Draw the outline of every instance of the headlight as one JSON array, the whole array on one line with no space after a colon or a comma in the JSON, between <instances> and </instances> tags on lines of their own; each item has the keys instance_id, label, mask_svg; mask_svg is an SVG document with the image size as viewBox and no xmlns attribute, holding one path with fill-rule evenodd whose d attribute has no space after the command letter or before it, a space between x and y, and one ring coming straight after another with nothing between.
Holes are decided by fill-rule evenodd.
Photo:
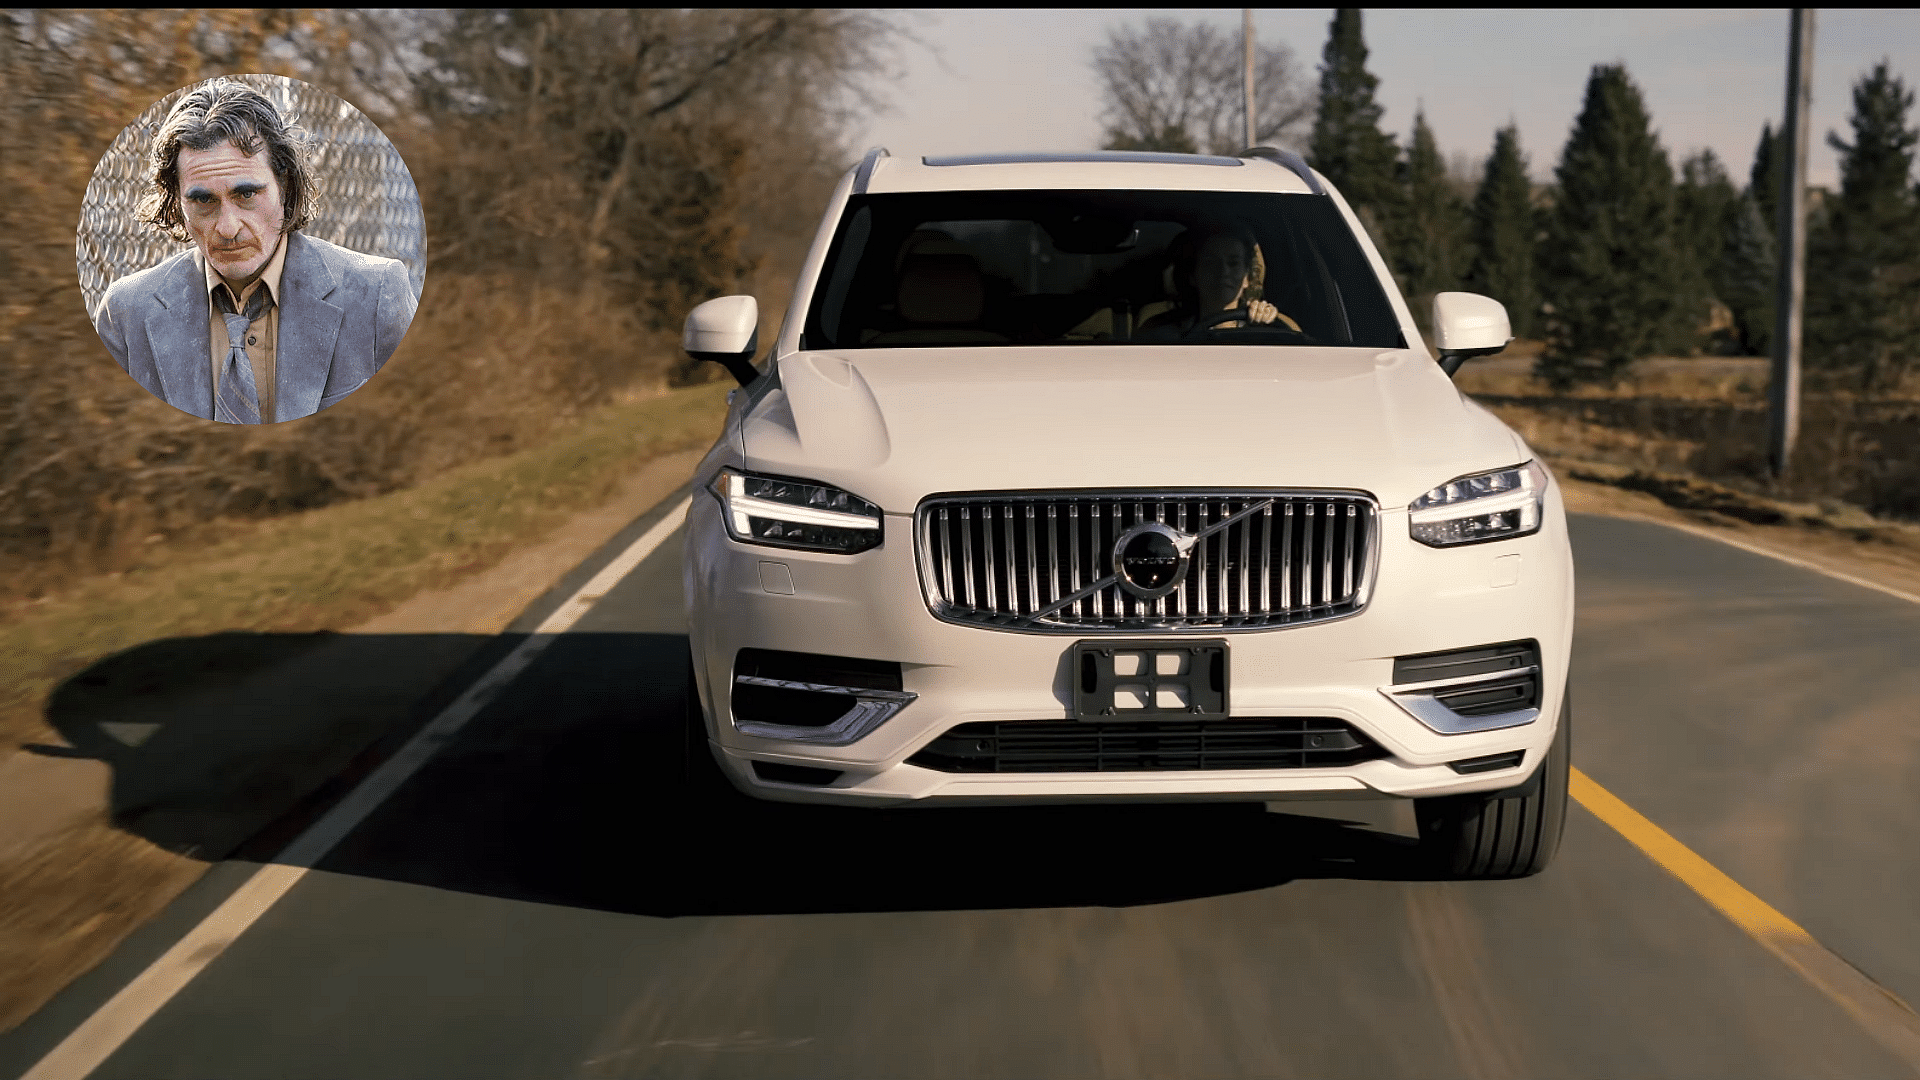
<instances>
[{"instance_id":1,"label":"headlight","mask_svg":"<svg viewBox=\"0 0 1920 1080\"><path fill-rule=\"evenodd\" d=\"M882 539L882 513L876 505L835 487L797 480L753 475L723 468L710 487L720 500L728 533L736 541L840 554L855 554L878 546Z\"/></svg>"},{"instance_id":2,"label":"headlight","mask_svg":"<svg viewBox=\"0 0 1920 1080\"><path fill-rule=\"evenodd\" d=\"M1539 531L1548 473L1535 460L1514 467L1457 478L1426 493L1409 505L1409 521L1412 538L1430 546L1450 546L1518 537Z\"/></svg>"}]
</instances>

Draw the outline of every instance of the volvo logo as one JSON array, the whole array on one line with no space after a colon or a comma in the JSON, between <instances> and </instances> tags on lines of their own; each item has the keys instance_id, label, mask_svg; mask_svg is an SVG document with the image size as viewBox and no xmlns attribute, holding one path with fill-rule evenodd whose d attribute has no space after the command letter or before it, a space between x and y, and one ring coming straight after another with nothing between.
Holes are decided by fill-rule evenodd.
<instances>
[{"instance_id":1,"label":"volvo logo","mask_svg":"<svg viewBox=\"0 0 1920 1080\"><path fill-rule=\"evenodd\" d=\"M1134 526L1120 535L1112 550L1113 570L1123 588L1136 597L1149 600L1162 598L1175 590L1183 581L1189 566L1189 555L1197 539L1159 522L1149 522Z\"/></svg>"}]
</instances>

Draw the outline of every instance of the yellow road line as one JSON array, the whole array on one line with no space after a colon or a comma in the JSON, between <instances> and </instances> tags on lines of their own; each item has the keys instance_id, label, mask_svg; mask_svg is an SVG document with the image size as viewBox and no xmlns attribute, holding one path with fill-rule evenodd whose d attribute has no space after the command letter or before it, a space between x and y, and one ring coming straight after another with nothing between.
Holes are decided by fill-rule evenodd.
<instances>
[{"instance_id":1,"label":"yellow road line","mask_svg":"<svg viewBox=\"0 0 1920 1080\"><path fill-rule=\"evenodd\" d=\"M1920 1018L1904 1001L1816 941L1806 931L1580 771L1572 769L1570 793L1574 799L1664 868L1846 1011L1883 1047L1920 1074Z\"/></svg>"}]
</instances>

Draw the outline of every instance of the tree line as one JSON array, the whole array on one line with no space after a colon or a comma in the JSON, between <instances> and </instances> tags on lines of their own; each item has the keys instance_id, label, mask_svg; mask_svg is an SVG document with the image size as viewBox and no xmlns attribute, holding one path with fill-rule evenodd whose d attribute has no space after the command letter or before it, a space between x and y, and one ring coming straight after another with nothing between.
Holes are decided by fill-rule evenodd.
<instances>
[{"instance_id":1,"label":"tree line","mask_svg":"<svg viewBox=\"0 0 1920 1080\"><path fill-rule=\"evenodd\" d=\"M1496 130L1482 172L1466 182L1449 170L1422 110L1405 145L1383 128L1359 9L1339 9L1330 22L1315 95L1308 95L1285 46L1263 46L1261 74L1292 80L1292 86L1261 89L1261 102L1303 102L1262 125L1263 137L1295 145L1341 190L1373 236L1424 326L1428 297L1460 288L1490 295L1506 304L1518 336L1543 339L1537 373L1557 388L1616 380L1636 358L1659 353L1766 354L1774 331L1778 193L1784 164L1781 134L1764 125L1744 182L1737 182L1713 150L1696 151L1675 167L1655 132L1643 95L1622 64L1596 64L1550 183L1534 184L1516 126ZM1920 186L1914 183L1913 91L1883 62L1856 81L1849 137L1826 136L1840 158L1840 190L1810 199L1804 350L1810 386L1876 394L1920 373ZM1238 65L1181 64L1179 57L1227 52L1212 28L1151 19L1144 30L1117 28L1093 60L1108 107L1107 147L1191 151L1201 130L1209 149L1226 153L1218 113L1239 117ZM1154 91L1170 96L1179 85L1205 86L1184 108L1139 104ZM1210 78L1173 79L1168 73L1215 70ZM1157 85L1141 78L1146 70L1163 73Z\"/></svg>"}]
</instances>

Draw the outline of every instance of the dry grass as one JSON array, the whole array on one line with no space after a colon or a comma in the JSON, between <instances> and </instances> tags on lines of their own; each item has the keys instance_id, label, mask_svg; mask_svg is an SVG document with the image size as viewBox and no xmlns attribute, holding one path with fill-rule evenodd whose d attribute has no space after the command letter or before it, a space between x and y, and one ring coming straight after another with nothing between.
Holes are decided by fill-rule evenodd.
<instances>
[{"instance_id":1,"label":"dry grass","mask_svg":"<svg viewBox=\"0 0 1920 1080\"><path fill-rule=\"evenodd\" d=\"M490 15L329 10L134 12L22 9L9 16L0 64L0 170L11 196L0 202L0 604L71 590L91 576L136 570L157 546L203 547L247 523L401 490L458 466L541 444L590 410L712 374L681 359L672 340L692 304L794 272L842 166L831 102L869 74L891 31L886 20L857 11L729 10L545 11L501 22ZM116 367L94 334L74 280L74 222L96 162L128 121L165 92L234 69L294 76L362 99L407 161L426 215L429 265L417 319L385 372L336 408L293 423L240 428L203 422L156 401ZM440 74L455 70L463 88L495 94L496 110L450 108L441 87L410 84L380 50L439 39ZM607 79L629 66L636 47L657 60L659 81ZM545 77L525 86L512 55L531 56Z\"/></svg>"},{"instance_id":2,"label":"dry grass","mask_svg":"<svg viewBox=\"0 0 1920 1080\"><path fill-rule=\"evenodd\" d=\"M710 383L596 410L536 448L455 469L410 489L266 521L225 523L207 531L207 546L157 545L129 571L83 580L61 594L10 608L0 618L0 746L9 754L19 742L62 742L44 718L43 704L62 681L114 653L160 639L249 630L288 634L348 629L426 589L442 587L486 569L506 554L530 545L578 512L595 507L637 467L660 454L707 445L718 433L726 385ZM25 1019L74 978L93 967L204 872L208 863L175 853L109 823L104 807L98 816L0 857L0 972L0 1032Z\"/></svg>"},{"instance_id":3,"label":"dry grass","mask_svg":"<svg viewBox=\"0 0 1920 1080\"><path fill-rule=\"evenodd\" d=\"M597 411L534 449L453 469L408 490L258 522L229 522L207 531L206 543L159 545L125 571L81 580L59 595L14 604L0 614L0 747L49 736L40 714L40 704L61 680L108 655L154 639L237 630L294 633L350 627L425 589L444 587L543 535L573 513L594 506L634 467L658 454L708 444L718 433L726 384L707 384Z\"/></svg>"},{"instance_id":4,"label":"dry grass","mask_svg":"<svg viewBox=\"0 0 1920 1080\"><path fill-rule=\"evenodd\" d=\"M142 839L109 826L103 813L99 819L74 826L0 862L0 895L9 899L0 909L0 986L0 1031L7 1031L35 1012L49 997L106 958L128 934L154 916L206 871L206 863L165 851Z\"/></svg>"},{"instance_id":5,"label":"dry grass","mask_svg":"<svg viewBox=\"0 0 1920 1080\"><path fill-rule=\"evenodd\" d=\"M1499 415L1539 451L1551 457L1643 472L1696 477L1756 499L1817 506L1825 517L1853 515L1892 520L1920 520L1920 386L1869 400L1845 393L1802 393L1800 434L1791 472L1785 484L1773 481L1767 463L1769 361L1761 358L1652 358L1639 362L1614 386L1588 386L1557 395L1530 374L1535 343L1515 343L1514 354L1470 362L1456 376L1460 387Z\"/></svg>"},{"instance_id":6,"label":"dry grass","mask_svg":"<svg viewBox=\"0 0 1920 1080\"><path fill-rule=\"evenodd\" d=\"M1561 396L1579 399L1607 399L1625 397L1648 397L1764 403L1771 362L1765 358L1741 357L1690 357L1686 358L1649 358L1634 365L1620 384L1613 387L1582 385ZM1467 361L1455 380L1469 394L1520 397L1556 397L1546 384L1533 376L1532 367L1540 346L1534 342L1519 342L1498 356Z\"/></svg>"},{"instance_id":7,"label":"dry grass","mask_svg":"<svg viewBox=\"0 0 1920 1080\"><path fill-rule=\"evenodd\" d=\"M635 312L602 287L522 286L510 277L438 275L429 278L418 318L387 368L364 389L325 413L290 424L243 427L210 424L169 408L128 380L109 359L82 314L38 326L39 345L67 356L59 379L34 385L22 418L59 410L67 427L20 435L12 455L17 465L0 484L0 601L41 596L90 576L135 569L153 545L201 546L223 534L230 523L246 523L400 490L451 468L539 444L594 407L661 393L675 344L642 326ZM12 358L22 361L30 350L22 344Z\"/></svg>"}]
</instances>

